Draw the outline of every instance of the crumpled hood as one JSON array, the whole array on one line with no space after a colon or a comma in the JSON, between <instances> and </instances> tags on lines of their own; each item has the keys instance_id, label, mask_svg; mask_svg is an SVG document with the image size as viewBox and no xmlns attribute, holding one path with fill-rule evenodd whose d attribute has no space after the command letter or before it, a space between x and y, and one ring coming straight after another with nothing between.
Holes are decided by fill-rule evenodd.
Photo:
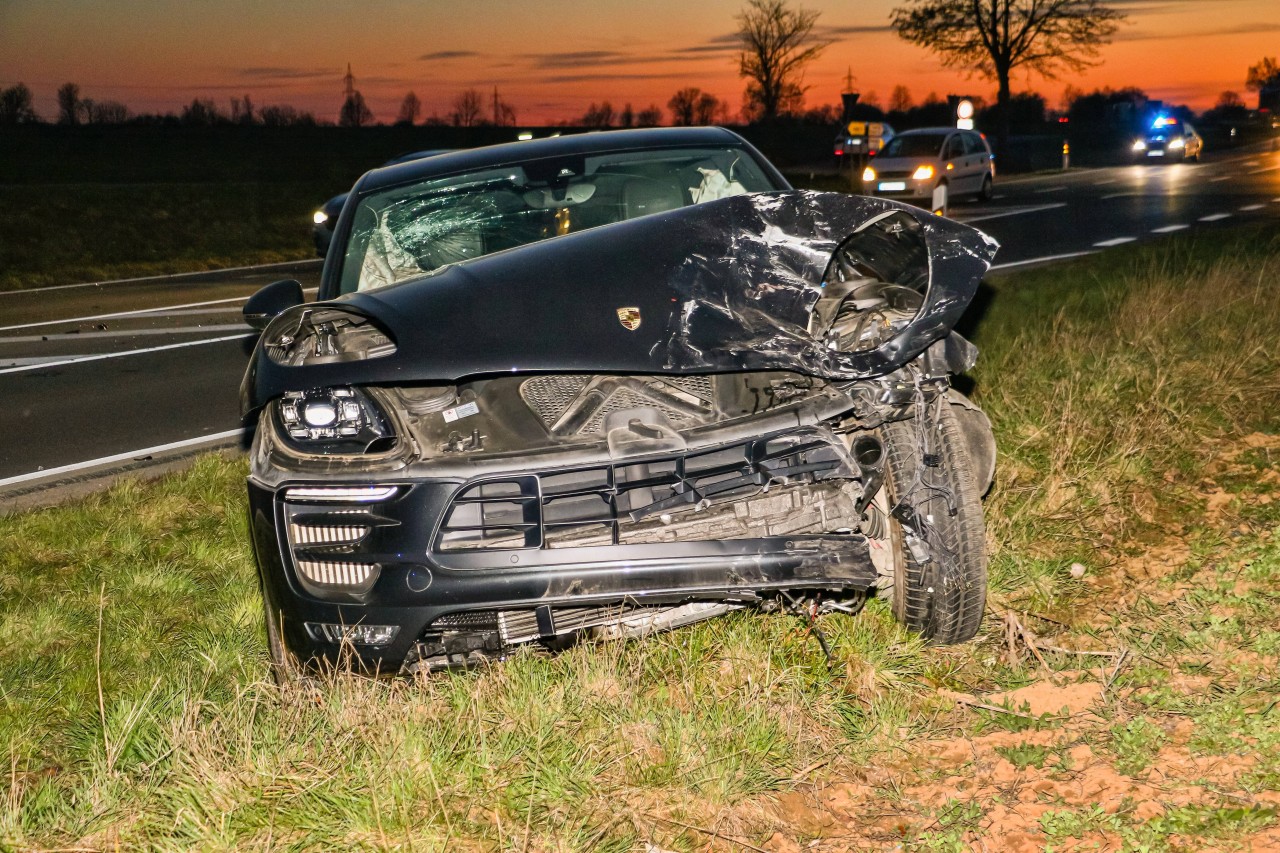
<instances>
[{"instance_id":1,"label":"crumpled hood","mask_svg":"<svg viewBox=\"0 0 1280 853\"><path fill-rule=\"evenodd\" d=\"M270 359L259 341L242 386L242 410L247 414L281 393L335 385L450 383L486 374L553 373L694 374L755 370L789 370L831 379L854 379L889 373L947 334L971 300L997 249L997 243L977 230L889 200L832 193L782 192L737 196L605 226L478 258L392 287L344 296L328 303L372 318L397 344L394 354L355 362L285 366ZM848 236L891 211L902 211L919 222L930 266L923 308L908 326L873 350L846 353L832 350L809 334L810 316L835 250ZM298 325L301 313L316 303L281 313L262 336Z\"/></svg>"}]
</instances>

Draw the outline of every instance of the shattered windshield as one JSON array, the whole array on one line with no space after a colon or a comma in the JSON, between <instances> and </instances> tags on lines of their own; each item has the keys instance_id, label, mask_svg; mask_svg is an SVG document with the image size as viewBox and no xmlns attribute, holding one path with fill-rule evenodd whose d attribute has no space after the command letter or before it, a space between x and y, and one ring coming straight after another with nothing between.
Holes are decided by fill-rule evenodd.
<instances>
[{"instance_id":1,"label":"shattered windshield","mask_svg":"<svg viewBox=\"0 0 1280 853\"><path fill-rule=\"evenodd\" d=\"M343 261L341 293L378 288L436 271L448 265L556 236L740 194L777 189L753 159L741 149L727 148L686 148L622 152L551 158L505 167L435 179L371 194L360 199Z\"/></svg>"}]
</instances>

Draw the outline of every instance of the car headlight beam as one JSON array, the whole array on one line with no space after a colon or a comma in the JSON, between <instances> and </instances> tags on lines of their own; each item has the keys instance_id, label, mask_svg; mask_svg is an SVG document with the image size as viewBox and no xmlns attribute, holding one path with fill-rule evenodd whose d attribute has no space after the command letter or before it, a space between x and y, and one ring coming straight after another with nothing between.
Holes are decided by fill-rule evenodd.
<instances>
[{"instance_id":1,"label":"car headlight beam","mask_svg":"<svg viewBox=\"0 0 1280 853\"><path fill-rule=\"evenodd\" d=\"M866 182L876 181L877 174L874 168L867 166L862 173L862 180Z\"/></svg>"},{"instance_id":2,"label":"car headlight beam","mask_svg":"<svg viewBox=\"0 0 1280 853\"><path fill-rule=\"evenodd\" d=\"M328 221L329 217L323 210L316 210L313 215L313 222L317 225L323 225Z\"/></svg>"},{"instance_id":3,"label":"car headlight beam","mask_svg":"<svg viewBox=\"0 0 1280 853\"><path fill-rule=\"evenodd\" d=\"M1141 151L1146 150L1147 146L1144 140L1138 139L1133 142L1132 146L1132 150L1137 151Z\"/></svg>"},{"instance_id":4,"label":"car headlight beam","mask_svg":"<svg viewBox=\"0 0 1280 853\"><path fill-rule=\"evenodd\" d=\"M1185 144L1185 139L1177 137L1169 141L1167 145L1168 149L1182 149Z\"/></svg>"},{"instance_id":5,"label":"car headlight beam","mask_svg":"<svg viewBox=\"0 0 1280 853\"><path fill-rule=\"evenodd\" d=\"M935 173L933 165L926 164L920 166L913 172L912 177L913 180L923 181L932 179Z\"/></svg>"}]
</instances>

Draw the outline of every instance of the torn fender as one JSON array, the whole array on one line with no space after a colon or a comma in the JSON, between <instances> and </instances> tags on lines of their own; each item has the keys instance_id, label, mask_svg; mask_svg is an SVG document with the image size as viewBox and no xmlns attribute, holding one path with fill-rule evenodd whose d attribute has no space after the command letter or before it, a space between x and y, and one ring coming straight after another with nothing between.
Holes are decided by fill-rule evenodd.
<instances>
[{"instance_id":1,"label":"torn fender","mask_svg":"<svg viewBox=\"0 0 1280 853\"><path fill-rule=\"evenodd\" d=\"M830 193L780 192L736 196L605 226L469 260L396 285L290 309L271 322L255 350L240 393L245 415L284 392L339 385L430 383L451 384L468 377L514 373L691 374L783 369L835 380L860 379L893 371L947 334L971 300L997 249L997 243L977 230L889 200ZM841 353L809 331L836 251L856 240L879 277L920 290L923 304L912 320L873 348ZM338 308L370 319L395 343L389 354L364 359L285 365L267 351L264 342L296 337L304 313L319 308Z\"/></svg>"}]
</instances>

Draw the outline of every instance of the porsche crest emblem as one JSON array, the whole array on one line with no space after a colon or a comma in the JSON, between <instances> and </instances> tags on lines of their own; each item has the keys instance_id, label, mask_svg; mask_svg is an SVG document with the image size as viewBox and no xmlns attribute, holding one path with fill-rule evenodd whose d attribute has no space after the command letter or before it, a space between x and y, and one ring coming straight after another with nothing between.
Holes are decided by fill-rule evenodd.
<instances>
[{"instance_id":1,"label":"porsche crest emblem","mask_svg":"<svg viewBox=\"0 0 1280 853\"><path fill-rule=\"evenodd\" d=\"M617 309L617 315L620 322L623 327L630 331L634 331L640 327L642 319L639 307L623 307Z\"/></svg>"}]
</instances>

